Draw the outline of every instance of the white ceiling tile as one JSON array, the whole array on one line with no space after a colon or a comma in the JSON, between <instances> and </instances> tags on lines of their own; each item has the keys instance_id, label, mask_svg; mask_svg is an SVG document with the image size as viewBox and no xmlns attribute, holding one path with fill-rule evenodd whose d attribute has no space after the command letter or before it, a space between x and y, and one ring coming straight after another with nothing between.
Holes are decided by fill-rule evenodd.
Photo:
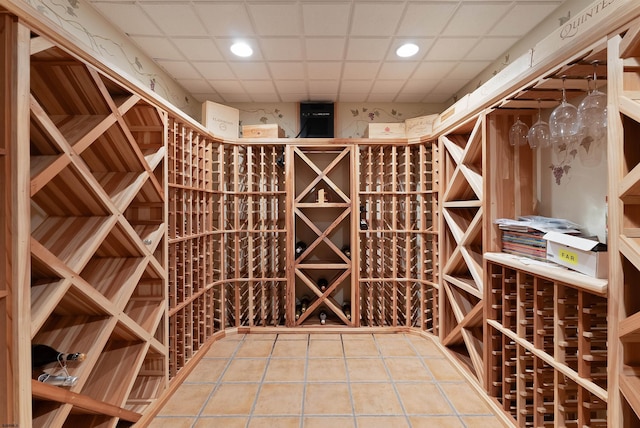
<instances>
[{"instance_id":1,"label":"white ceiling tile","mask_svg":"<svg viewBox=\"0 0 640 428\"><path fill-rule=\"evenodd\" d=\"M303 53L301 40L298 38L263 38L260 43L262 52L265 60L272 61L303 61Z\"/></svg>"},{"instance_id":2,"label":"white ceiling tile","mask_svg":"<svg viewBox=\"0 0 640 428\"><path fill-rule=\"evenodd\" d=\"M473 46L477 43L477 39L473 38L440 38L435 41L432 47L425 57L428 60L438 61L445 60L443 61L459 60L463 59L469 52Z\"/></svg>"},{"instance_id":3,"label":"white ceiling tile","mask_svg":"<svg viewBox=\"0 0 640 428\"><path fill-rule=\"evenodd\" d=\"M411 61L422 60L422 59L432 46L435 41L435 38L395 38L392 42L389 50L387 54L387 61ZM411 43L416 44L419 48L418 53L414 56L407 58L397 57L396 50L405 43Z\"/></svg>"},{"instance_id":4,"label":"white ceiling tile","mask_svg":"<svg viewBox=\"0 0 640 428\"><path fill-rule=\"evenodd\" d=\"M498 58L512 46L517 42L517 38L491 38L487 37L480 40L476 46L470 51L465 59L468 60L487 60L492 61Z\"/></svg>"},{"instance_id":5,"label":"white ceiling tile","mask_svg":"<svg viewBox=\"0 0 640 428\"><path fill-rule=\"evenodd\" d=\"M345 49L346 39L342 38L305 38L305 55L307 60L343 60Z\"/></svg>"},{"instance_id":6,"label":"white ceiling tile","mask_svg":"<svg viewBox=\"0 0 640 428\"><path fill-rule=\"evenodd\" d=\"M275 94L276 92L275 88L271 80L243 80L242 85L247 93L252 94L257 93L261 93L265 94L266 93Z\"/></svg>"},{"instance_id":7,"label":"white ceiling tile","mask_svg":"<svg viewBox=\"0 0 640 428\"><path fill-rule=\"evenodd\" d=\"M312 4L302 3L302 14L304 34L310 36L345 36L348 32L350 4L339 3L317 4Z\"/></svg>"},{"instance_id":8,"label":"white ceiling tile","mask_svg":"<svg viewBox=\"0 0 640 428\"><path fill-rule=\"evenodd\" d=\"M191 93L202 93L211 92L212 88L208 81L204 79L178 79L177 82L184 88Z\"/></svg>"},{"instance_id":9,"label":"white ceiling tile","mask_svg":"<svg viewBox=\"0 0 640 428\"><path fill-rule=\"evenodd\" d=\"M224 59L213 40L206 38L174 38L173 41L176 46L182 51L186 58L192 61L219 61Z\"/></svg>"},{"instance_id":10,"label":"white ceiling tile","mask_svg":"<svg viewBox=\"0 0 640 428\"><path fill-rule=\"evenodd\" d=\"M420 93L424 94L429 92L433 90L437 85L440 81L440 79L410 79L405 85L402 89L403 92L409 92Z\"/></svg>"},{"instance_id":11,"label":"white ceiling tile","mask_svg":"<svg viewBox=\"0 0 640 428\"><path fill-rule=\"evenodd\" d=\"M384 38L350 38L347 50L347 57L350 60L382 60L386 54L390 44L390 39Z\"/></svg>"},{"instance_id":12,"label":"white ceiling tile","mask_svg":"<svg viewBox=\"0 0 640 428\"><path fill-rule=\"evenodd\" d=\"M284 102L298 102L302 101L309 100L309 97L307 92L297 93L286 93L280 92L280 97L283 103Z\"/></svg>"},{"instance_id":13,"label":"white ceiling tile","mask_svg":"<svg viewBox=\"0 0 640 428\"><path fill-rule=\"evenodd\" d=\"M402 8L397 7L397 3L377 2L374 3L364 2L362 3L355 3L350 35L355 36L389 36L394 34L402 13Z\"/></svg>"},{"instance_id":14,"label":"white ceiling tile","mask_svg":"<svg viewBox=\"0 0 640 428\"><path fill-rule=\"evenodd\" d=\"M397 93L402 87L406 82L403 80L400 79L396 80L376 80L372 87L372 93Z\"/></svg>"},{"instance_id":15,"label":"white ceiling tile","mask_svg":"<svg viewBox=\"0 0 640 428\"><path fill-rule=\"evenodd\" d=\"M239 103L254 102L250 95L242 92L234 92L227 93L220 93L226 103Z\"/></svg>"},{"instance_id":16,"label":"white ceiling tile","mask_svg":"<svg viewBox=\"0 0 640 428\"><path fill-rule=\"evenodd\" d=\"M340 101L342 102L355 103L362 103L366 102L368 95L368 93L355 93L341 92L340 95Z\"/></svg>"},{"instance_id":17,"label":"white ceiling tile","mask_svg":"<svg viewBox=\"0 0 640 428\"><path fill-rule=\"evenodd\" d=\"M250 92L250 96L253 102L260 102L269 103L279 98L277 92L273 91L275 92L270 93L264 92Z\"/></svg>"},{"instance_id":18,"label":"white ceiling tile","mask_svg":"<svg viewBox=\"0 0 640 428\"><path fill-rule=\"evenodd\" d=\"M185 61L174 61L158 60L157 63L176 79L196 79L201 77L195 68L189 63Z\"/></svg>"},{"instance_id":19,"label":"white ceiling tile","mask_svg":"<svg viewBox=\"0 0 640 428\"><path fill-rule=\"evenodd\" d=\"M434 36L439 34L445 26L453 14L457 6L458 2L444 2L442 3L431 2L424 4L408 4L405 16L401 19L401 24L396 35L403 36L417 37L428 36Z\"/></svg>"},{"instance_id":20,"label":"white ceiling tile","mask_svg":"<svg viewBox=\"0 0 640 428\"><path fill-rule=\"evenodd\" d=\"M340 89L340 93L366 93L370 92L374 80L343 80Z\"/></svg>"},{"instance_id":21,"label":"white ceiling tile","mask_svg":"<svg viewBox=\"0 0 640 428\"><path fill-rule=\"evenodd\" d=\"M446 79L440 81L438 85L434 88L434 92L440 92L455 93L468 83L468 80L464 79Z\"/></svg>"},{"instance_id":22,"label":"white ceiling tile","mask_svg":"<svg viewBox=\"0 0 640 428\"><path fill-rule=\"evenodd\" d=\"M208 3L194 2L194 8L198 15L202 17L202 20L209 34L216 37L249 37L254 35L253 27L243 2L220 3L216 2Z\"/></svg>"},{"instance_id":23,"label":"white ceiling tile","mask_svg":"<svg viewBox=\"0 0 640 428\"><path fill-rule=\"evenodd\" d=\"M371 92L367 98L367 102L389 102L389 99L393 103L398 92L388 92L390 93L380 92L375 90Z\"/></svg>"},{"instance_id":24,"label":"white ceiling tile","mask_svg":"<svg viewBox=\"0 0 640 428\"><path fill-rule=\"evenodd\" d=\"M256 40L251 38L218 38L215 40L221 54L229 61L255 61L263 59L261 51ZM233 44L238 41L241 41L249 45L253 50L253 55L248 58L243 58L239 57L232 53L230 49Z\"/></svg>"},{"instance_id":25,"label":"white ceiling tile","mask_svg":"<svg viewBox=\"0 0 640 428\"><path fill-rule=\"evenodd\" d=\"M337 80L309 80L308 83L309 91L312 93L317 93L332 94L333 98L337 94L339 83Z\"/></svg>"},{"instance_id":26,"label":"white ceiling tile","mask_svg":"<svg viewBox=\"0 0 640 428\"><path fill-rule=\"evenodd\" d=\"M561 2L539 2L527 4L517 3L511 11L502 19L496 25L489 34L493 36L523 36L529 32L542 20L554 11Z\"/></svg>"},{"instance_id":27,"label":"white ceiling tile","mask_svg":"<svg viewBox=\"0 0 640 428\"><path fill-rule=\"evenodd\" d=\"M337 80L340 78L342 66L342 62L307 62L307 75L309 79L333 79Z\"/></svg>"},{"instance_id":28,"label":"white ceiling tile","mask_svg":"<svg viewBox=\"0 0 640 428\"><path fill-rule=\"evenodd\" d=\"M229 65L239 80L249 79L258 80L267 79L271 78L270 74L265 64L261 62L234 62Z\"/></svg>"},{"instance_id":29,"label":"white ceiling tile","mask_svg":"<svg viewBox=\"0 0 640 428\"><path fill-rule=\"evenodd\" d=\"M429 62L422 62L417 68L413 76L412 75L412 80L417 79L438 79L446 77L448 74L458 63L457 61L433 61Z\"/></svg>"},{"instance_id":30,"label":"white ceiling tile","mask_svg":"<svg viewBox=\"0 0 640 428\"><path fill-rule=\"evenodd\" d=\"M302 28L300 20L300 12L295 2L286 2L281 4L280 3L270 4L252 3L248 4L250 14L252 15L257 34L263 36L290 36L299 34Z\"/></svg>"},{"instance_id":31,"label":"white ceiling tile","mask_svg":"<svg viewBox=\"0 0 640 428\"><path fill-rule=\"evenodd\" d=\"M305 77L305 69L303 63L299 62L273 62L268 65L274 78L281 80L303 80Z\"/></svg>"},{"instance_id":32,"label":"white ceiling tile","mask_svg":"<svg viewBox=\"0 0 640 428\"><path fill-rule=\"evenodd\" d=\"M483 2L478 4L470 3L463 3L454 15L442 34L448 36L480 36L485 35L506 12L511 5L512 2L495 4L496 3L487 3Z\"/></svg>"},{"instance_id":33,"label":"white ceiling tile","mask_svg":"<svg viewBox=\"0 0 640 428\"><path fill-rule=\"evenodd\" d=\"M130 3L94 2L91 4L96 7L98 11L110 21L112 22L125 33L130 35L134 34L139 35L161 35L162 33L158 27L153 22L142 10L138 5Z\"/></svg>"},{"instance_id":34,"label":"white ceiling tile","mask_svg":"<svg viewBox=\"0 0 640 428\"><path fill-rule=\"evenodd\" d=\"M208 81L216 91L221 95L226 94L235 93L233 92L243 93L245 92L240 82L236 80L212 80L214 79Z\"/></svg>"},{"instance_id":35,"label":"white ceiling tile","mask_svg":"<svg viewBox=\"0 0 640 428\"><path fill-rule=\"evenodd\" d=\"M201 25L197 15L190 6L191 3L167 4L148 4L144 3L142 7L160 29L166 34L172 36L203 36L207 35L205 28Z\"/></svg>"},{"instance_id":36,"label":"white ceiling tile","mask_svg":"<svg viewBox=\"0 0 640 428\"><path fill-rule=\"evenodd\" d=\"M395 98L395 102L402 103L417 103L421 102L424 97L424 93L420 92L399 92Z\"/></svg>"},{"instance_id":37,"label":"white ceiling tile","mask_svg":"<svg viewBox=\"0 0 640 428\"><path fill-rule=\"evenodd\" d=\"M193 64L198 70L203 77L207 79L227 80L231 79L235 79L235 75L227 63L223 62L199 62Z\"/></svg>"},{"instance_id":38,"label":"white ceiling tile","mask_svg":"<svg viewBox=\"0 0 640 428\"><path fill-rule=\"evenodd\" d=\"M179 60L183 60L185 59L180 51L172 44L168 38L162 37L134 36L130 38L149 56L154 59Z\"/></svg>"},{"instance_id":39,"label":"white ceiling tile","mask_svg":"<svg viewBox=\"0 0 640 428\"><path fill-rule=\"evenodd\" d=\"M418 64L417 62L387 62L382 64L377 78L384 79L396 79L400 78L404 79L408 79L415 70Z\"/></svg>"},{"instance_id":40,"label":"white ceiling tile","mask_svg":"<svg viewBox=\"0 0 640 428\"><path fill-rule=\"evenodd\" d=\"M442 104L450 102L452 99L452 97L451 93L445 93L433 92L429 94L423 99L423 102L428 103L437 103Z\"/></svg>"},{"instance_id":41,"label":"white ceiling tile","mask_svg":"<svg viewBox=\"0 0 640 428\"><path fill-rule=\"evenodd\" d=\"M308 91L307 86L307 82L303 80L276 80L275 83L277 90L281 93L307 93Z\"/></svg>"},{"instance_id":42,"label":"white ceiling tile","mask_svg":"<svg viewBox=\"0 0 640 428\"><path fill-rule=\"evenodd\" d=\"M379 62L359 62L349 61L344 64L344 68L342 78L345 79L374 79L378 72L380 66Z\"/></svg>"}]
</instances>

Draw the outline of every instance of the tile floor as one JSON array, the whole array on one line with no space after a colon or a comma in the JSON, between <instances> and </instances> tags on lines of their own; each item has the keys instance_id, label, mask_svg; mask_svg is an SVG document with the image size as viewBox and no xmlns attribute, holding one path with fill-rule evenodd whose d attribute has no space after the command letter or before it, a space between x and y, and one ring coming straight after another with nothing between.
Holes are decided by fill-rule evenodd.
<instances>
[{"instance_id":1,"label":"tile floor","mask_svg":"<svg viewBox=\"0 0 640 428\"><path fill-rule=\"evenodd\" d=\"M399 427L462 428L499 428L504 427L486 404L430 340L416 336L401 334L263 334L231 335L213 344L209 351L152 422L150 428L256 427L391 428Z\"/></svg>"}]
</instances>

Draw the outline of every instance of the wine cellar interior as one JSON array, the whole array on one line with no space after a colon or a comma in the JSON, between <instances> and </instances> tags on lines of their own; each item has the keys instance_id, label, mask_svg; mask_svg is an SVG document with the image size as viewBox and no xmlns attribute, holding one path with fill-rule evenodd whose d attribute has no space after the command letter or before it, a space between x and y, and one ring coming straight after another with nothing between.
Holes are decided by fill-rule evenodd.
<instances>
[{"instance_id":1,"label":"wine cellar interior","mask_svg":"<svg viewBox=\"0 0 640 428\"><path fill-rule=\"evenodd\" d=\"M336 333L365 331L414 334L436 342L465 375L481 388L508 425L524 427L640 427L640 301L633 291L640 277L639 216L640 169L640 7L634 0L618 0L580 35L550 48L550 41L489 83L437 116L432 132L416 138L285 138L221 139L156 95L128 80L55 31L25 7L9 1L0 8L0 95L2 103L0 152L0 316L6 328L0 330L0 343L7 345L0 361L0 420L4 426L65 427L125 427L148 422L215 341L229 334L294 331ZM564 92L570 100L587 93L595 63L598 86L607 92L607 169L609 274L605 279L523 263L502 252L500 231L494 220L537 214L535 182L541 168L534 149L509 144L509 129L517 119L533 125L540 105L548 110L558 105ZM53 370L29 365L33 344L45 344L63 352L82 352L84 361L68 359L57 383L38 380Z\"/></svg>"}]
</instances>

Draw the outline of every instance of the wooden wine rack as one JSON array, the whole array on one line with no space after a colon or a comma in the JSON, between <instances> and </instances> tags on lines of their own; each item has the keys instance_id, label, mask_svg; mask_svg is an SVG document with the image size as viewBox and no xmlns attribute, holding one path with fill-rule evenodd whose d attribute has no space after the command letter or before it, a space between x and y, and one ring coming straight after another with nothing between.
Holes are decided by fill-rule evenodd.
<instances>
[{"instance_id":1,"label":"wooden wine rack","mask_svg":"<svg viewBox=\"0 0 640 428\"><path fill-rule=\"evenodd\" d=\"M165 185L166 171L165 131L167 114L55 46L31 54L30 97L31 294L31 342L87 353L87 360L78 364L68 363L68 373L78 378L77 384L66 389L32 380L33 405L33 425L46 427L67 424L82 426L135 422L167 385L166 277L167 259ZM60 368L46 367L45 372L54 373ZM74 404L81 395L83 404Z\"/></svg>"},{"instance_id":2,"label":"wooden wine rack","mask_svg":"<svg viewBox=\"0 0 640 428\"><path fill-rule=\"evenodd\" d=\"M441 187L440 200L440 267L441 275L439 336L442 343L446 346L482 381L483 375L482 343L483 277L482 260L483 248L483 207L485 203L483 184L484 115L471 119L440 137L440 168L439 183Z\"/></svg>"},{"instance_id":3,"label":"wooden wine rack","mask_svg":"<svg viewBox=\"0 0 640 428\"><path fill-rule=\"evenodd\" d=\"M368 326L419 327L432 333L437 329L438 295L438 285L433 273L433 255L437 240L432 221L432 212L434 205L432 170L433 157L431 144L398 146L394 145L359 145L359 219L360 265L359 284L361 325Z\"/></svg>"},{"instance_id":4,"label":"wooden wine rack","mask_svg":"<svg viewBox=\"0 0 640 428\"><path fill-rule=\"evenodd\" d=\"M610 298L612 302L609 313L610 362L609 379L610 391L610 423L624 428L640 426L640 299L638 295L638 282L640 278L640 248L638 244L638 224L640 211L638 210L640 154L637 144L640 134L640 69L637 64L640 57L640 24L635 20L623 35L610 38L608 45L608 71L610 76L608 113L609 123L608 167L609 171L609 215L610 289Z\"/></svg>"},{"instance_id":5,"label":"wooden wine rack","mask_svg":"<svg viewBox=\"0 0 640 428\"><path fill-rule=\"evenodd\" d=\"M525 265L512 256L501 253L486 253L486 288L484 293L486 321L486 340L489 345L485 349L486 373L486 390L501 403L504 410L510 414L517 426L526 427L558 426L607 427L607 282L563 269Z\"/></svg>"}]
</instances>

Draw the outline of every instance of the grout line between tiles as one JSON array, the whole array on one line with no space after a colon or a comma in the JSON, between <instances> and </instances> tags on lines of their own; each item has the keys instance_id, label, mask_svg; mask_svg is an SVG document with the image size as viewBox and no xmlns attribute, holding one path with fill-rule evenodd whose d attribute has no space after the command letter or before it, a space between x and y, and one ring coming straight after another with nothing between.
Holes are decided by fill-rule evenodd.
<instances>
[{"instance_id":1,"label":"grout line between tiles","mask_svg":"<svg viewBox=\"0 0 640 428\"><path fill-rule=\"evenodd\" d=\"M254 400L248 415L247 416L247 420L245 428L248 428L253 417L253 413L261 392L266 376L267 371L269 367L274 348L277 341L278 333L272 343L271 350L269 353L262 375L261 379L260 379Z\"/></svg>"},{"instance_id":2,"label":"grout line between tiles","mask_svg":"<svg viewBox=\"0 0 640 428\"><path fill-rule=\"evenodd\" d=\"M382 350L380 350L381 360L389 378L394 391L399 402L404 416L409 428L412 426L405 407L396 385L395 379L393 377L385 359L382 354ZM403 333L403 340L407 341ZM377 338L376 340L376 346L377 344Z\"/></svg>"},{"instance_id":3,"label":"grout line between tiles","mask_svg":"<svg viewBox=\"0 0 640 428\"><path fill-rule=\"evenodd\" d=\"M310 335L307 335L306 344L304 364L304 373L303 380L304 384L302 396L302 401L300 417L299 423L299 427L302 428L304 427L304 413L305 409L304 406L306 398L307 389L308 381L307 383L308 369L308 363L310 343Z\"/></svg>"}]
</instances>

